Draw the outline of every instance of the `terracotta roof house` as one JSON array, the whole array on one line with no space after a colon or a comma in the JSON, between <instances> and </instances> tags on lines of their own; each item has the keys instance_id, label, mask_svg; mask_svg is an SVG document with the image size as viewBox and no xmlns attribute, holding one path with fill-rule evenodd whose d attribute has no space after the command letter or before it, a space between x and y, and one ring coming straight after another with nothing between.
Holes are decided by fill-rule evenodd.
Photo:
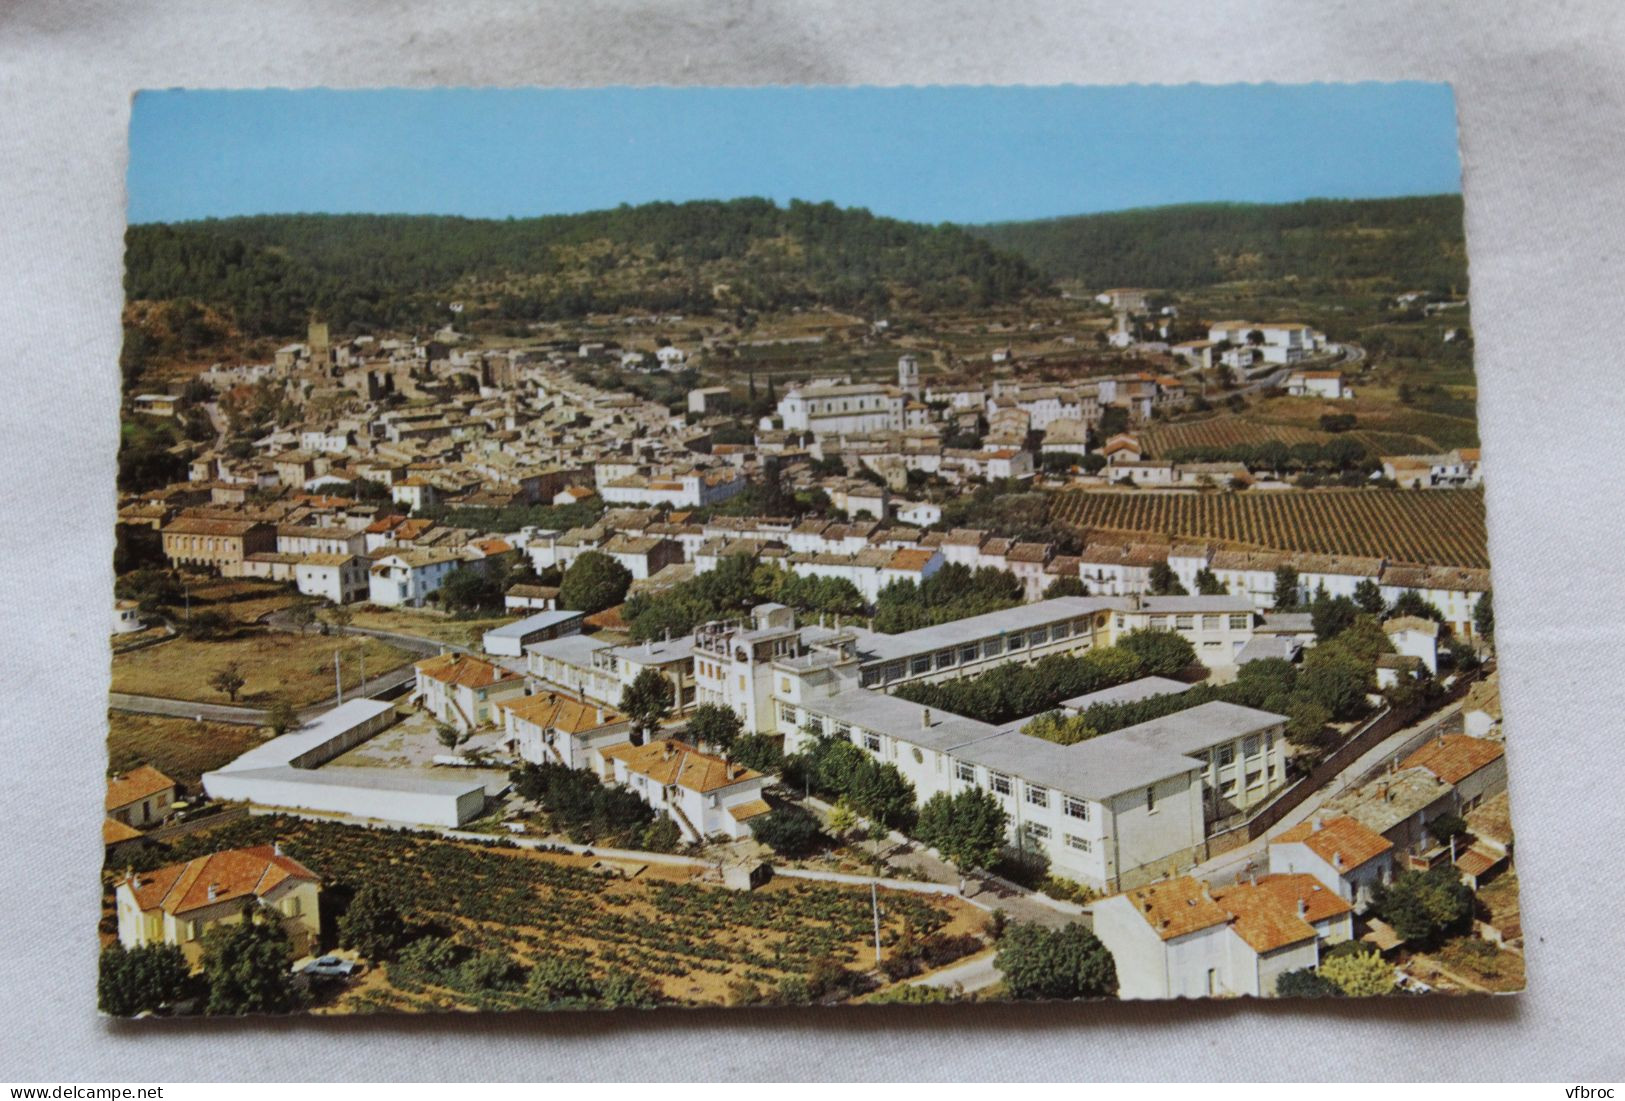
<instances>
[{"instance_id":1,"label":"terracotta roof house","mask_svg":"<svg viewBox=\"0 0 1625 1101\"><path fill-rule=\"evenodd\" d=\"M444 654L416 663L417 687L413 698L440 720L466 732L488 725L497 720L493 705L500 701L522 696L525 690L525 677L504 667L464 654Z\"/></svg>"},{"instance_id":2,"label":"terracotta roof house","mask_svg":"<svg viewBox=\"0 0 1625 1101\"><path fill-rule=\"evenodd\" d=\"M177 785L172 779L149 765L142 765L127 773L114 775L109 778L105 798L105 809L108 819L135 827L154 825L166 817L177 796Z\"/></svg>"},{"instance_id":3,"label":"terracotta roof house","mask_svg":"<svg viewBox=\"0 0 1625 1101\"><path fill-rule=\"evenodd\" d=\"M602 751L613 768L615 782L631 789L659 813L673 819L686 840L695 841L718 835L734 841L749 835L749 821L770 811L761 793L773 778L676 740L659 740L640 746L627 744Z\"/></svg>"},{"instance_id":4,"label":"terracotta roof house","mask_svg":"<svg viewBox=\"0 0 1625 1101\"><path fill-rule=\"evenodd\" d=\"M1309 874L1361 911L1369 906L1378 887L1390 881L1393 874L1394 843L1351 816L1328 817L1317 815L1279 835L1269 845L1269 869L1272 874Z\"/></svg>"},{"instance_id":5,"label":"terracotta roof house","mask_svg":"<svg viewBox=\"0 0 1625 1101\"><path fill-rule=\"evenodd\" d=\"M239 922L253 906L276 916L292 939L294 958L305 954L316 942L320 930L319 911L320 879L314 872L281 851L280 846L261 846L227 850L142 873L128 873L115 887L119 940L127 949L160 943L178 945L194 963L201 954L200 938L212 927Z\"/></svg>"}]
</instances>

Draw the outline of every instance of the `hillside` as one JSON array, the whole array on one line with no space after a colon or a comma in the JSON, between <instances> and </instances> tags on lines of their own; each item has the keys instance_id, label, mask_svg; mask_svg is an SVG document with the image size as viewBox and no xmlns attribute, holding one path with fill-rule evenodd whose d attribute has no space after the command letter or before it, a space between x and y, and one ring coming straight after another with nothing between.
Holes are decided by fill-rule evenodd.
<instances>
[{"instance_id":1,"label":"hillside","mask_svg":"<svg viewBox=\"0 0 1625 1101\"><path fill-rule=\"evenodd\" d=\"M225 310L247 335L296 335L313 312L326 316L337 332L448 321L447 302L463 301L462 323L488 318L522 321L568 318L623 309L692 312L822 305L860 311L880 311L894 306L947 307L1004 303L1048 290L1048 282L1026 263L953 226L925 226L878 217L864 210L793 201L785 208L763 199L651 204L573 215L501 220L433 216L281 215L133 226L127 233L126 293L129 301L193 299Z\"/></svg>"},{"instance_id":2,"label":"hillside","mask_svg":"<svg viewBox=\"0 0 1625 1101\"><path fill-rule=\"evenodd\" d=\"M1395 293L1411 290L1466 293L1467 267L1460 195L1441 195L1381 200L1317 200L1277 205L1217 203L1153 208L1043 220L966 227L972 234L1022 257L1052 278L1078 281L1090 290L1123 285L1183 289L1239 280L1273 280L1291 277L1321 281L1371 281L1373 288Z\"/></svg>"}]
</instances>

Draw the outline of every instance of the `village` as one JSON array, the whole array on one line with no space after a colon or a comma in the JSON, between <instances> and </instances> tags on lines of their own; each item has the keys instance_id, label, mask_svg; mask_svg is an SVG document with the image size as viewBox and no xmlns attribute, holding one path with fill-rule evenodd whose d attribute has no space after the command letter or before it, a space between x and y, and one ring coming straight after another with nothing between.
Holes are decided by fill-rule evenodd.
<instances>
[{"instance_id":1,"label":"village","mask_svg":"<svg viewBox=\"0 0 1625 1101\"><path fill-rule=\"evenodd\" d=\"M136 430L167 432L150 463L177 475L121 496L104 939L116 956L168 945L196 970L211 932L267 912L287 937L289 993L346 1013L381 1008L1036 997L1298 996L1518 989L1523 977L1476 447L1375 452L1403 433L1349 435L1365 353L1298 322L1193 319L1132 287L1094 295L1084 327L1009 323L952 353L885 320L793 317L779 337L748 345L726 326L677 315L610 318L497 341L457 331L334 338L322 320L266 362L216 365L129 398ZM770 910L783 891L826 892L874 919L795 976L740 966L709 985L637 970L613 942L573 948L576 980L547 984L536 943L404 935L412 920L468 921L468 912L427 913L396 883L357 882L315 856L343 850L332 830L403 830L429 844L533 862L540 883L583 874L596 890L743 892ZM1156 442L1271 401L1313 419L1320 434L1289 444L1241 434L1205 451ZM1239 538L1218 527L1088 522L1089 509L1274 509ZM1074 939L1094 978L1034 980L1020 960L1048 937ZM187 744L183 776L158 767ZM171 1011L156 994L124 1008ZM763 352L762 381L740 361Z\"/></svg>"}]
</instances>

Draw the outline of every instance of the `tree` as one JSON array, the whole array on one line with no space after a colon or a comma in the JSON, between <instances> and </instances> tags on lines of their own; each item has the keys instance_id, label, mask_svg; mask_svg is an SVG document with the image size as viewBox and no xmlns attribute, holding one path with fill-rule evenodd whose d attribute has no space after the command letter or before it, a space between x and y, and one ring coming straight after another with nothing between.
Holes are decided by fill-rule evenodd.
<instances>
[{"instance_id":1,"label":"tree","mask_svg":"<svg viewBox=\"0 0 1625 1101\"><path fill-rule=\"evenodd\" d=\"M1468 833L1468 824L1462 816L1448 812L1437 815L1427 825L1427 831L1439 845L1447 845L1454 838Z\"/></svg>"},{"instance_id":2,"label":"tree","mask_svg":"<svg viewBox=\"0 0 1625 1101\"><path fill-rule=\"evenodd\" d=\"M1190 641L1173 630L1131 630L1118 641L1117 646L1140 660L1143 666L1143 676L1172 676L1188 668L1196 659L1195 649Z\"/></svg>"},{"instance_id":3,"label":"tree","mask_svg":"<svg viewBox=\"0 0 1625 1101\"><path fill-rule=\"evenodd\" d=\"M1089 595L1087 587L1080 578L1072 575L1064 575L1049 584L1042 595L1046 600L1064 597L1080 597Z\"/></svg>"},{"instance_id":4,"label":"tree","mask_svg":"<svg viewBox=\"0 0 1625 1101\"><path fill-rule=\"evenodd\" d=\"M185 998L191 986L191 973L180 947L166 944L154 944L127 950L117 941L100 955L97 987L99 1008L110 1016L127 1017L173 1005Z\"/></svg>"},{"instance_id":5,"label":"tree","mask_svg":"<svg viewBox=\"0 0 1625 1101\"><path fill-rule=\"evenodd\" d=\"M1447 934L1465 925L1473 913L1473 892L1461 880L1453 864L1444 862L1426 871L1410 870L1403 872L1377 894L1375 912L1392 926L1399 935L1416 946L1430 946Z\"/></svg>"},{"instance_id":6,"label":"tree","mask_svg":"<svg viewBox=\"0 0 1625 1101\"><path fill-rule=\"evenodd\" d=\"M1153 563L1149 572L1150 591L1154 595L1188 595L1187 591L1166 561Z\"/></svg>"},{"instance_id":7,"label":"tree","mask_svg":"<svg viewBox=\"0 0 1625 1101\"><path fill-rule=\"evenodd\" d=\"M339 944L356 950L364 959L376 961L393 959L407 938L407 927L398 909L390 897L376 885L370 884L359 889L338 924Z\"/></svg>"},{"instance_id":8,"label":"tree","mask_svg":"<svg viewBox=\"0 0 1625 1101\"><path fill-rule=\"evenodd\" d=\"M915 828L916 837L936 850L963 874L970 869L991 867L997 860L1004 845L1008 816L998 798L991 793L978 788L967 788L953 795L937 792L920 809Z\"/></svg>"},{"instance_id":9,"label":"tree","mask_svg":"<svg viewBox=\"0 0 1625 1101\"><path fill-rule=\"evenodd\" d=\"M629 685L624 688L617 708L632 720L636 735L635 744L641 744L660 724L668 715L674 702L674 691L671 684L658 669L651 667L641 670Z\"/></svg>"},{"instance_id":10,"label":"tree","mask_svg":"<svg viewBox=\"0 0 1625 1101\"><path fill-rule=\"evenodd\" d=\"M466 743L469 739L471 732L463 732L453 725L445 722L437 722L435 728L436 736L442 746L449 752L456 750L459 746Z\"/></svg>"},{"instance_id":11,"label":"tree","mask_svg":"<svg viewBox=\"0 0 1625 1101\"><path fill-rule=\"evenodd\" d=\"M314 606L307 602L302 602L291 607L287 613L289 621L298 628L300 634L304 635L309 627L316 621L316 612Z\"/></svg>"},{"instance_id":12,"label":"tree","mask_svg":"<svg viewBox=\"0 0 1625 1101\"><path fill-rule=\"evenodd\" d=\"M1412 589L1406 589L1400 593L1389 610L1387 618L1406 616L1430 619L1438 623L1444 623L1445 619L1441 610L1436 606L1422 597L1420 593Z\"/></svg>"},{"instance_id":13,"label":"tree","mask_svg":"<svg viewBox=\"0 0 1625 1101\"><path fill-rule=\"evenodd\" d=\"M1386 603L1376 582L1365 578L1357 583L1353 591L1353 600L1360 610L1367 614L1380 617L1386 609Z\"/></svg>"},{"instance_id":14,"label":"tree","mask_svg":"<svg viewBox=\"0 0 1625 1101\"><path fill-rule=\"evenodd\" d=\"M1277 568L1275 572L1274 607L1278 609L1288 609L1297 608L1299 601L1299 575L1297 570L1290 566L1284 565Z\"/></svg>"},{"instance_id":15,"label":"tree","mask_svg":"<svg viewBox=\"0 0 1625 1101\"><path fill-rule=\"evenodd\" d=\"M1060 745L1073 745L1099 735L1099 733L1084 715L1070 715L1057 709L1039 714L1022 726L1022 733L1047 740Z\"/></svg>"},{"instance_id":16,"label":"tree","mask_svg":"<svg viewBox=\"0 0 1625 1101\"><path fill-rule=\"evenodd\" d=\"M558 602L561 608L582 611L590 615L622 603L632 580L630 572L616 560L599 551L588 551L579 556L565 572L561 580Z\"/></svg>"},{"instance_id":17,"label":"tree","mask_svg":"<svg viewBox=\"0 0 1625 1101\"><path fill-rule=\"evenodd\" d=\"M290 700L285 696L278 696L267 711L267 724L274 734L279 736L300 725L298 714Z\"/></svg>"},{"instance_id":18,"label":"tree","mask_svg":"<svg viewBox=\"0 0 1625 1101\"><path fill-rule=\"evenodd\" d=\"M728 706L710 703L698 705L687 723L686 733L687 739L697 745L708 748L714 752L725 753L730 750L743 731L743 724L735 712Z\"/></svg>"},{"instance_id":19,"label":"tree","mask_svg":"<svg viewBox=\"0 0 1625 1101\"><path fill-rule=\"evenodd\" d=\"M1091 931L1076 923L1070 923L1060 930L1050 930L1035 924L1020 924L1009 927L1000 939L993 965L1003 974L1011 996L1018 999L1067 999L1114 996L1118 986L1115 963L1110 953Z\"/></svg>"},{"instance_id":20,"label":"tree","mask_svg":"<svg viewBox=\"0 0 1625 1101\"><path fill-rule=\"evenodd\" d=\"M1353 654L1332 649L1324 645L1315 647L1306 658L1297 682L1301 692L1325 710L1334 719L1349 719L1359 714L1365 708L1365 697L1372 687L1373 667Z\"/></svg>"},{"instance_id":21,"label":"tree","mask_svg":"<svg viewBox=\"0 0 1625 1101\"><path fill-rule=\"evenodd\" d=\"M353 610L344 605L335 605L328 613L329 622L335 627L339 636L343 636L353 620L354 616Z\"/></svg>"},{"instance_id":22,"label":"tree","mask_svg":"<svg viewBox=\"0 0 1625 1101\"><path fill-rule=\"evenodd\" d=\"M1486 641L1493 642L1494 634L1494 613L1491 592L1485 591L1474 605L1472 622L1474 630L1478 636Z\"/></svg>"},{"instance_id":23,"label":"tree","mask_svg":"<svg viewBox=\"0 0 1625 1101\"><path fill-rule=\"evenodd\" d=\"M212 1014L287 1013L302 1007L303 997L293 984L290 969L292 950L288 935L274 916L264 916L245 906L242 920L234 924L218 926L204 936L203 973L209 988L206 1011Z\"/></svg>"},{"instance_id":24,"label":"tree","mask_svg":"<svg viewBox=\"0 0 1625 1101\"><path fill-rule=\"evenodd\" d=\"M1359 613L1358 605L1348 597L1329 597L1322 587L1311 605L1311 620L1318 641L1324 642L1336 636L1353 624Z\"/></svg>"},{"instance_id":25,"label":"tree","mask_svg":"<svg viewBox=\"0 0 1625 1101\"><path fill-rule=\"evenodd\" d=\"M1204 567L1197 572L1194 578L1198 593L1202 595L1228 595L1228 586L1216 576L1211 569Z\"/></svg>"},{"instance_id":26,"label":"tree","mask_svg":"<svg viewBox=\"0 0 1625 1101\"><path fill-rule=\"evenodd\" d=\"M784 761L779 738L770 735L748 734L735 739L732 750L732 759L742 766L768 775L782 771Z\"/></svg>"},{"instance_id":27,"label":"tree","mask_svg":"<svg viewBox=\"0 0 1625 1101\"><path fill-rule=\"evenodd\" d=\"M832 807L827 819L828 830L838 839L843 838L859 825L859 816L849 801L843 795Z\"/></svg>"},{"instance_id":28,"label":"tree","mask_svg":"<svg viewBox=\"0 0 1625 1101\"><path fill-rule=\"evenodd\" d=\"M1324 977L1313 968L1307 967L1282 973L1276 981L1275 994L1279 997L1301 997L1305 998L1338 997L1344 996L1344 989L1330 979Z\"/></svg>"},{"instance_id":29,"label":"tree","mask_svg":"<svg viewBox=\"0 0 1625 1101\"><path fill-rule=\"evenodd\" d=\"M1344 995L1354 997L1380 996L1392 993L1395 986L1394 967L1376 951L1347 954L1326 959L1319 968L1319 976L1338 987Z\"/></svg>"},{"instance_id":30,"label":"tree","mask_svg":"<svg viewBox=\"0 0 1625 1101\"><path fill-rule=\"evenodd\" d=\"M639 840L640 848L645 851L667 853L676 851L682 842L681 832L675 821L668 817L661 816L656 818L645 827Z\"/></svg>"},{"instance_id":31,"label":"tree","mask_svg":"<svg viewBox=\"0 0 1625 1101\"><path fill-rule=\"evenodd\" d=\"M777 807L768 813L751 819L751 829L755 838L781 855L793 858L807 855L823 847L828 840L815 816L801 807L787 804Z\"/></svg>"},{"instance_id":32,"label":"tree","mask_svg":"<svg viewBox=\"0 0 1625 1101\"><path fill-rule=\"evenodd\" d=\"M459 566L447 575L438 591L439 604L447 611L454 613L468 613L499 610L503 607L503 588L482 570Z\"/></svg>"},{"instance_id":33,"label":"tree","mask_svg":"<svg viewBox=\"0 0 1625 1101\"><path fill-rule=\"evenodd\" d=\"M208 683L211 688L228 695L229 699L234 702L246 681L237 662L230 662L210 676Z\"/></svg>"}]
</instances>

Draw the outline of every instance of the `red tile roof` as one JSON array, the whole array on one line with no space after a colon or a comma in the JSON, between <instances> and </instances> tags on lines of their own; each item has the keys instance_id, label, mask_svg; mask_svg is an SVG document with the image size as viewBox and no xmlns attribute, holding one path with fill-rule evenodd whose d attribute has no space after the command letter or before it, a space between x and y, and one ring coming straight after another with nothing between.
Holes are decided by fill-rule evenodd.
<instances>
[{"instance_id":1,"label":"red tile roof","mask_svg":"<svg viewBox=\"0 0 1625 1101\"><path fill-rule=\"evenodd\" d=\"M1393 843L1351 817L1344 816L1323 821L1317 830L1313 819L1299 824L1275 839L1277 843L1302 842L1323 860L1341 872L1355 869L1392 849Z\"/></svg>"},{"instance_id":2,"label":"red tile roof","mask_svg":"<svg viewBox=\"0 0 1625 1101\"><path fill-rule=\"evenodd\" d=\"M111 811L175 788L175 781L149 765L142 765L127 773L108 779L105 801L105 809Z\"/></svg>"},{"instance_id":3,"label":"red tile roof","mask_svg":"<svg viewBox=\"0 0 1625 1101\"><path fill-rule=\"evenodd\" d=\"M1401 768L1421 767L1448 783L1455 784L1504 756L1504 747L1499 743L1462 734L1447 734L1430 741L1415 751L1401 763Z\"/></svg>"},{"instance_id":4,"label":"red tile roof","mask_svg":"<svg viewBox=\"0 0 1625 1101\"><path fill-rule=\"evenodd\" d=\"M182 864L170 865L126 880L141 910L160 909L175 916L228 901L261 897L291 877L319 884L319 877L297 861L279 853L270 845L214 853Z\"/></svg>"}]
</instances>

